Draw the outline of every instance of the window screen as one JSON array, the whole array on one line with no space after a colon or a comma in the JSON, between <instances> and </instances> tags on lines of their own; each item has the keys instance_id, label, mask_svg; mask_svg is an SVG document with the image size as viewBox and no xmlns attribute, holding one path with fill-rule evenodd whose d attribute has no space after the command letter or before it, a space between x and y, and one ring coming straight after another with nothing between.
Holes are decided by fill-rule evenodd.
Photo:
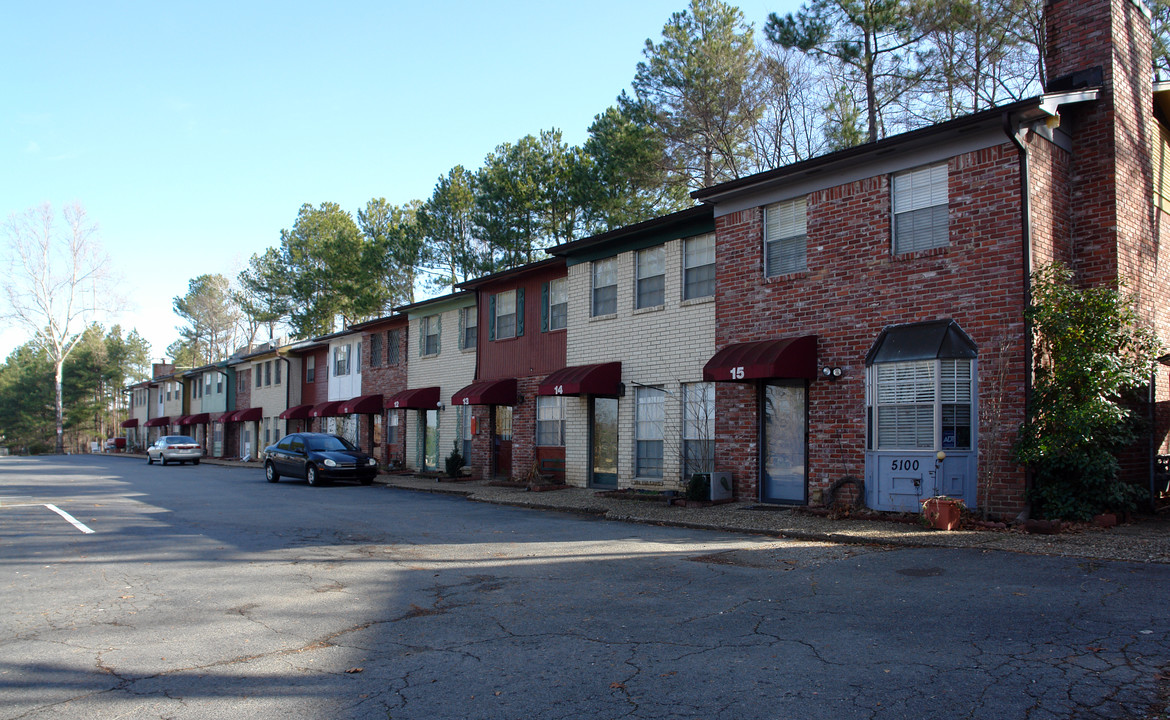
<instances>
[{"instance_id":1,"label":"window screen","mask_svg":"<svg viewBox=\"0 0 1170 720\"><path fill-rule=\"evenodd\" d=\"M636 459L635 473L637 477L661 478L663 474L663 451L664 393L662 389L649 387L638 387L636 397L636 417L635 421Z\"/></svg>"},{"instance_id":2,"label":"window screen","mask_svg":"<svg viewBox=\"0 0 1170 720\"><path fill-rule=\"evenodd\" d=\"M769 205L765 209L765 266L766 276L771 277L807 270L807 199L802 197Z\"/></svg>"},{"instance_id":3,"label":"window screen","mask_svg":"<svg viewBox=\"0 0 1170 720\"><path fill-rule=\"evenodd\" d=\"M944 163L897 174L893 178L894 250L896 254L915 252L945 246L949 243L948 166Z\"/></svg>"},{"instance_id":4,"label":"window screen","mask_svg":"<svg viewBox=\"0 0 1170 720\"><path fill-rule=\"evenodd\" d=\"M558 278L549 282L548 330L555 330L567 328L567 309L568 305L567 294L567 278Z\"/></svg>"},{"instance_id":5,"label":"window screen","mask_svg":"<svg viewBox=\"0 0 1170 720\"><path fill-rule=\"evenodd\" d=\"M639 251L636 256L637 272L636 307L640 308L660 306L664 304L665 252L663 245Z\"/></svg>"},{"instance_id":6,"label":"window screen","mask_svg":"<svg viewBox=\"0 0 1170 720\"><path fill-rule=\"evenodd\" d=\"M592 303L592 316L598 316L616 313L617 301L616 258L609 258L604 260L594 261L593 266Z\"/></svg>"},{"instance_id":7,"label":"window screen","mask_svg":"<svg viewBox=\"0 0 1170 720\"><path fill-rule=\"evenodd\" d=\"M684 266L683 299L688 299L713 296L715 292L715 234L708 234L698 237L686 239L683 244Z\"/></svg>"}]
</instances>

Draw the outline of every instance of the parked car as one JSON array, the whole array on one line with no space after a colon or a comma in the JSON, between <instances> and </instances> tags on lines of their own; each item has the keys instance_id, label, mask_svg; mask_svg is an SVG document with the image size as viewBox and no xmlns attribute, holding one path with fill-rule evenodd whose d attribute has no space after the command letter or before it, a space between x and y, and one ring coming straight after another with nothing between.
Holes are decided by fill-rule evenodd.
<instances>
[{"instance_id":1,"label":"parked car","mask_svg":"<svg viewBox=\"0 0 1170 720\"><path fill-rule=\"evenodd\" d=\"M264 467L266 480L275 483L283 476L305 478L310 485L316 486L343 479L360 481L363 485L371 484L378 470L376 460L340 436L322 433L294 433L283 438L275 444L266 448Z\"/></svg>"},{"instance_id":2,"label":"parked car","mask_svg":"<svg viewBox=\"0 0 1170 720\"><path fill-rule=\"evenodd\" d=\"M161 464L165 466L169 462L176 462L182 464L188 461L197 466L203 454L202 449L195 439L189 436L172 435L161 437L153 444L147 448L148 464L153 464L156 460L161 460Z\"/></svg>"}]
</instances>

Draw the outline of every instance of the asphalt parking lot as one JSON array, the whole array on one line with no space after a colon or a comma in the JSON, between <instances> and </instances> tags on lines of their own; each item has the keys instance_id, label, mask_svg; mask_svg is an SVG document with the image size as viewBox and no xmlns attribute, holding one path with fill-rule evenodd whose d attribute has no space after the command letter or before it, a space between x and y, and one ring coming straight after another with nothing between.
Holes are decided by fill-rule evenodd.
<instances>
[{"instance_id":1,"label":"asphalt parking lot","mask_svg":"<svg viewBox=\"0 0 1170 720\"><path fill-rule=\"evenodd\" d=\"M0 458L0 559L5 575L0 597L6 608L0 628L0 718L122 717L663 718L992 718L1155 717L1159 678L1170 668L1170 629L1164 617L1170 565L1036 554L977 547L924 547L877 542L816 542L759 534L603 521L599 515L518 508L382 486L311 488L303 483L267 484L258 469L206 465L163 468L119 457Z\"/></svg>"}]
</instances>

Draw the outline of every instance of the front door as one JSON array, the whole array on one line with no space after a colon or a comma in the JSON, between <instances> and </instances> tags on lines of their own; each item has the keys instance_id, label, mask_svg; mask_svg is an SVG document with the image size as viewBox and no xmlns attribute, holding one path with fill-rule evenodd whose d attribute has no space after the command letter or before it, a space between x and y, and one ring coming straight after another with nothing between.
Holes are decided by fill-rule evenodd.
<instances>
[{"instance_id":1,"label":"front door","mask_svg":"<svg viewBox=\"0 0 1170 720\"><path fill-rule=\"evenodd\" d=\"M505 405L493 406L494 414L493 443L493 465L496 476L506 478L512 477L512 440L513 408Z\"/></svg>"},{"instance_id":2,"label":"front door","mask_svg":"<svg viewBox=\"0 0 1170 720\"><path fill-rule=\"evenodd\" d=\"M439 467L439 419L437 410L424 410L421 415L423 433L422 456L423 471L437 471Z\"/></svg>"},{"instance_id":3,"label":"front door","mask_svg":"<svg viewBox=\"0 0 1170 720\"><path fill-rule=\"evenodd\" d=\"M807 393L805 384L784 384L768 382L764 384L761 393L761 415L760 500L767 503L790 504L807 504L806 452L807 448Z\"/></svg>"},{"instance_id":4,"label":"front door","mask_svg":"<svg viewBox=\"0 0 1170 720\"><path fill-rule=\"evenodd\" d=\"M590 474L589 483L591 487L612 488L617 487L618 419L618 399L596 397L590 399Z\"/></svg>"}]
</instances>

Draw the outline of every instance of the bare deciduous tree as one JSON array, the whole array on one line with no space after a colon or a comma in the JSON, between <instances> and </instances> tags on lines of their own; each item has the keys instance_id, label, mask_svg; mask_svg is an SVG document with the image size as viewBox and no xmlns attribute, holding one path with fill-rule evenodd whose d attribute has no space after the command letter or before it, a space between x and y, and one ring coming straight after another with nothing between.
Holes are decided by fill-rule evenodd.
<instances>
[{"instance_id":1,"label":"bare deciduous tree","mask_svg":"<svg viewBox=\"0 0 1170 720\"><path fill-rule=\"evenodd\" d=\"M11 216L4 227L9 251L8 273L2 281L8 306L1 315L27 330L45 349L54 366L55 378L56 453L63 453L63 416L62 379L64 363L98 313L108 308L111 300L107 271L108 261L96 237L96 227L89 222L84 209L77 203L66 206L59 216L64 224L62 228L51 205L47 204Z\"/></svg>"}]
</instances>

